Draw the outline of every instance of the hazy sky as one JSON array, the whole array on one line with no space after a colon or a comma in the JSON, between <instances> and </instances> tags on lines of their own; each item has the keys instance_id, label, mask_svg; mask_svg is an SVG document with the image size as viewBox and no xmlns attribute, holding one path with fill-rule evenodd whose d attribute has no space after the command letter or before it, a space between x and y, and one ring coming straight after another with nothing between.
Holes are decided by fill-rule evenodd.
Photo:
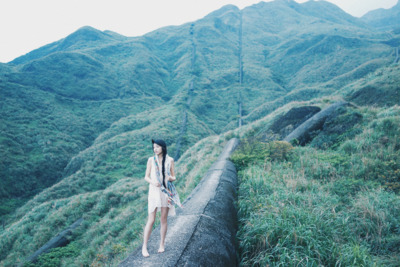
<instances>
[{"instance_id":1,"label":"hazy sky","mask_svg":"<svg viewBox=\"0 0 400 267\"><path fill-rule=\"evenodd\" d=\"M241 8L260 2L260 0L112 0L0 0L0 62L5 63L42 46L58 40L65 37L83 26L91 26L100 30L110 30L126 36L139 36L164 26L181 24L199 19L227 4L233 4ZM327 0L338 6L351 15L359 17L371 10L382 8L390 8L396 4L398 0ZM301 3L307 0L295 0Z\"/></svg>"}]
</instances>

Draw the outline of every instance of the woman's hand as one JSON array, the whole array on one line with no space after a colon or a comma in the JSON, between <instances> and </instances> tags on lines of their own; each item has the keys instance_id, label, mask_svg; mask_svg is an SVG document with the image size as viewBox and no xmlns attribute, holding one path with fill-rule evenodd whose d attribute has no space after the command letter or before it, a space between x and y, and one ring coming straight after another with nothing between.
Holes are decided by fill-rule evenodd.
<instances>
[{"instance_id":1,"label":"woman's hand","mask_svg":"<svg viewBox=\"0 0 400 267\"><path fill-rule=\"evenodd\" d=\"M168 178L168 180L172 182L176 180L175 172L174 167L174 161L172 158L171 161L170 172L169 172L170 174Z\"/></svg>"},{"instance_id":2,"label":"woman's hand","mask_svg":"<svg viewBox=\"0 0 400 267\"><path fill-rule=\"evenodd\" d=\"M159 182L155 182L153 183L152 184L152 185L157 187L161 187L161 184Z\"/></svg>"}]
</instances>

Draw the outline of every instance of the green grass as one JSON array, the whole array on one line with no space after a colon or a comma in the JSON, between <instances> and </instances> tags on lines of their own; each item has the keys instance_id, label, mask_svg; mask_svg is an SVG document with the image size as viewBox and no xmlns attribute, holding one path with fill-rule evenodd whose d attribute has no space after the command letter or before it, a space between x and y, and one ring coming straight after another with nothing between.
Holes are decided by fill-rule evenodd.
<instances>
[{"instance_id":1,"label":"green grass","mask_svg":"<svg viewBox=\"0 0 400 267\"><path fill-rule=\"evenodd\" d=\"M369 189L365 187L350 195L352 200L347 203L340 195L330 192L331 183L324 184L319 181L308 179L288 162L271 164L265 168L261 165L252 166L241 172L239 192L239 208L240 228L238 235L241 258L241 263L246 266L250 265L263 266L267 265L276 266L329 266L342 265L371 266L375 263L382 262L386 257L394 259L396 255L396 246L400 240L398 231L400 198L393 193L387 192L375 187Z\"/></svg>"},{"instance_id":2,"label":"green grass","mask_svg":"<svg viewBox=\"0 0 400 267\"><path fill-rule=\"evenodd\" d=\"M238 235L241 264L247 266L397 266L400 255L398 247L400 243L400 197L396 193L400 182L397 165L399 152L398 142L400 125L399 107L395 106L388 109L366 108L359 110L363 115L365 128L361 133L332 148L322 150L310 147L297 147L289 153L289 157L272 160L267 156L262 160L255 160L243 167L237 160L243 158L259 157L267 146L260 143L254 147L261 147L261 151L246 149L247 142L231 156L239 168L240 181L238 202L239 216L239 230Z\"/></svg>"}]
</instances>

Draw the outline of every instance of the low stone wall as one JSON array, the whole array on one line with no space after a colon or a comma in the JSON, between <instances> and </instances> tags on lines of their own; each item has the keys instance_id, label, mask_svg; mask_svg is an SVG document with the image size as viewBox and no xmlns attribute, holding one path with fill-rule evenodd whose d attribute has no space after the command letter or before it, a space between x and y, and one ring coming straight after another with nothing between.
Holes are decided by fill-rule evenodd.
<instances>
[{"instance_id":1,"label":"low stone wall","mask_svg":"<svg viewBox=\"0 0 400 267\"><path fill-rule=\"evenodd\" d=\"M124 267L139 266L238 266L236 249L237 213L235 205L237 186L237 176L235 166L228 159L231 154L239 143L238 139L230 139L219 158L210 168L206 174L184 203L184 210L177 209L177 215L168 219L168 230L165 243L166 249L164 253L157 253L160 239L160 226L153 231L147 246L151 257L145 258L141 255L141 247L136 250L118 266Z\"/></svg>"}]
</instances>

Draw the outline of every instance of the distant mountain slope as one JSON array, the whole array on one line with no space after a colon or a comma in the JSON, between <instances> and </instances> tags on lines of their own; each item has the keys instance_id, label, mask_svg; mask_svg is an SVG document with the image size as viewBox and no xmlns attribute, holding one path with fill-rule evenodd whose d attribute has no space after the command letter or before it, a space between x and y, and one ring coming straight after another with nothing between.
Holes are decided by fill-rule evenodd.
<instances>
[{"instance_id":1,"label":"distant mountain slope","mask_svg":"<svg viewBox=\"0 0 400 267\"><path fill-rule=\"evenodd\" d=\"M244 49L244 60L251 56L250 63L257 63L266 67L284 77L290 90L326 81L345 73L370 60L380 57L388 57L391 50L388 46L382 45L379 41L386 38L384 35L371 32L368 28L360 27L356 24L347 22L347 19L356 20L337 8L326 8L325 5L331 5L324 2L316 2L300 5L293 1L274 1L276 2L261 3L243 10L244 18L244 27L243 32L244 40L249 39L245 43L248 54ZM311 6L309 13L314 14L319 14L318 10L323 10L322 14L329 13L338 20L340 24L326 20L322 20L316 15L304 15L306 6ZM262 12L267 19L257 21L257 14ZM247 29L248 25L259 25L254 29ZM274 31L279 31L279 35L275 35ZM301 7L302 13L296 12ZM352 60L342 60L347 57ZM250 24L247 20L251 20ZM244 62L245 67L247 62Z\"/></svg>"},{"instance_id":2,"label":"distant mountain slope","mask_svg":"<svg viewBox=\"0 0 400 267\"><path fill-rule=\"evenodd\" d=\"M370 75L370 77L362 79L342 90L351 89L348 95L348 100L359 105L371 105L384 107L388 107L396 105L400 105L400 65L398 64L391 67L383 68L376 72Z\"/></svg>"},{"instance_id":3,"label":"distant mountain slope","mask_svg":"<svg viewBox=\"0 0 400 267\"><path fill-rule=\"evenodd\" d=\"M345 12L337 6L327 1L308 1L301 5L300 4L301 9L300 10L306 15L314 16L323 20L346 25L356 25L361 27L365 27L366 25L358 19Z\"/></svg>"},{"instance_id":4,"label":"distant mountain slope","mask_svg":"<svg viewBox=\"0 0 400 267\"><path fill-rule=\"evenodd\" d=\"M388 31L390 30L399 29L400 27L400 1L398 1L398 3L393 7L389 9L379 9L371 11L364 15L361 19L363 21L369 25L380 30L384 30Z\"/></svg>"},{"instance_id":5,"label":"distant mountain slope","mask_svg":"<svg viewBox=\"0 0 400 267\"><path fill-rule=\"evenodd\" d=\"M153 107L151 104L159 98L147 98L137 99L134 106L127 100L93 101L83 101L60 96L54 93L7 82L1 82L0 87L0 151L2 158L0 165L0 172L1 176L0 183L0 199L2 203L7 199L31 197L62 178L63 170L72 157L92 144L98 135L104 131L115 121L129 114ZM0 214L3 214L10 203L6 205L0 205Z\"/></svg>"}]
</instances>

